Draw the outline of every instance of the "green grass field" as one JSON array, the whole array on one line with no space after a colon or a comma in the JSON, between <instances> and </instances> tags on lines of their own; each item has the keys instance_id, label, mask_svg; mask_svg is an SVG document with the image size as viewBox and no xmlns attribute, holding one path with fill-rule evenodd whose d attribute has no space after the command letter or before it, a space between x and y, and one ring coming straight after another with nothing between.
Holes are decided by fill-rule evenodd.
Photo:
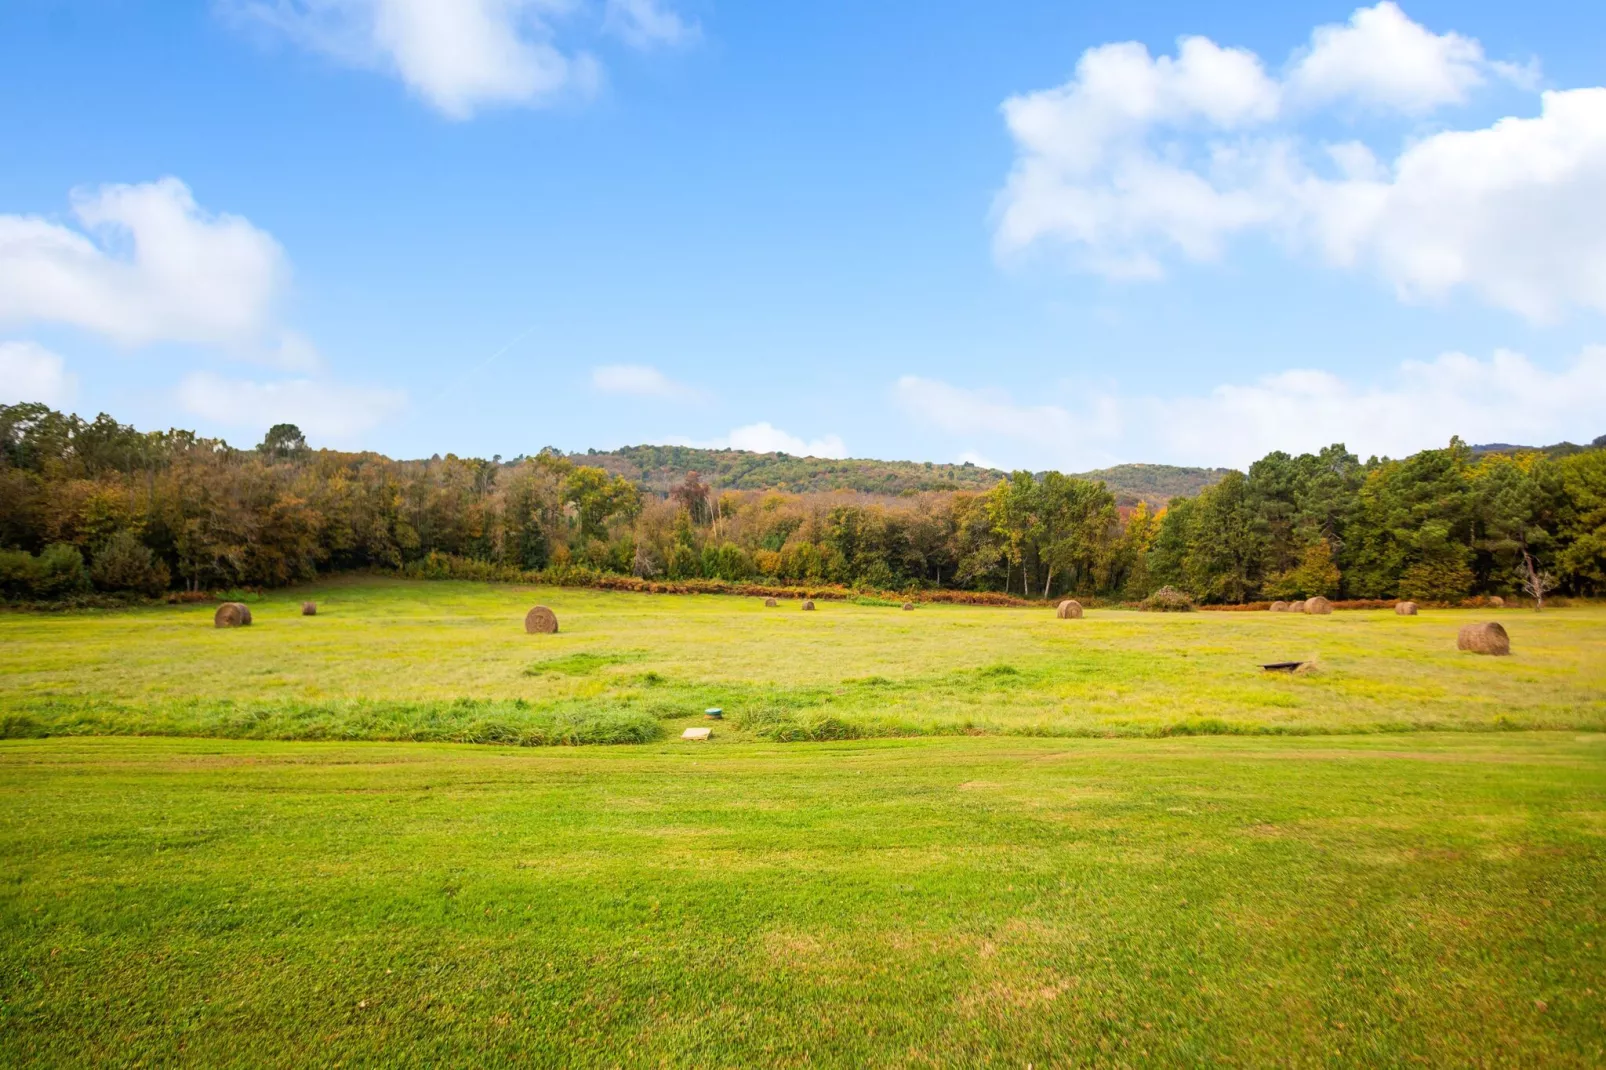
<instances>
[{"instance_id":1,"label":"green grass field","mask_svg":"<svg viewBox=\"0 0 1606 1070\"><path fill-rule=\"evenodd\" d=\"M1263 613L1150 614L1093 610L1081 621L1061 621L1045 610L924 605L915 612L826 601L811 615L790 601L768 610L758 600L711 596L659 596L364 578L270 597L252 607L257 623L244 630L214 630L209 605L56 615L0 613L0 735L136 733L296 739L401 739L509 742L639 741L677 730L712 704L729 711L718 740L990 732L1050 736L1237 732L1328 733L1439 728L1606 728L1606 607L1498 614L1513 636L1513 658L1484 658L1456 651L1455 633L1474 611L1438 611L1402 619L1387 611L1339 613L1325 618ZM557 636L526 636L521 617L536 600L554 606L562 623ZM1259 663L1313 659L1318 670L1305 677L1261 673ZM299 616L303 596L320 601L318 617Z\"/></svg>"},{"instance_id":2,"label":"green grass field","mask_svg":"<svg viewBox=\"0 0 1606 1070\"><path fill-rule=\"evenodd\" d=\"M1063 622L1040 610L823 604L816 614L734 598L645 596L353 579L259 601L251 629L213 630L210 606L0 617L0 814L0 1065L1074 1066L1095 1065L1606 1065L1606 610L1502 613L1516 656L1482 659L1453 649L1465 613L1153 616L1111 611ZM708 745L674 739L710 703L729 711ZM563 633L524 636L521 613L537 599L557 609ZM427 741L643 741L634 745L531 748ZM1259 661L1314 657L1319 671L1298 677L1261 675ZM321 602L317 618L295 615L303 596Z\"/></svg>"}]
</instances>

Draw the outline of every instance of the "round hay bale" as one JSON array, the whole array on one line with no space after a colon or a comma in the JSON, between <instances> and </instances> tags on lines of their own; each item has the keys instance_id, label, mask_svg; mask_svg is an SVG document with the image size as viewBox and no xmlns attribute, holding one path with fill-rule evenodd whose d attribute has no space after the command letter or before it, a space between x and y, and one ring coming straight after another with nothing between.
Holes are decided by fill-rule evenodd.
<instances>
[{"instance_id":1,"label":"round hay bale","mask_svg":"<svg viewBox=\"0 0 1606 1070\"><path fill-rule=\"evenodd\" d=\"M525 629L528 634L550 634L557 633L559 629L558 621L553 611L547 607L538 605L532 608L527 614L525 620Z\"/></svg>"},{"instance_id":2,"label":"round hay bale","mask_svg":"<svg viewBox=\"0 0 1606 1070\"><path fill-rule=\"evenodd\" d=\"M1288 612L1291 606L1288 602L1279 600L1272 603L1269 607L1269 611L1274 612Z\"/></svg>"},{"instance_id":3,"label":"round hay bale","mask_svg":"<svg viewBox=\"0 0 1606 1070\"><path fill-rule=\"evenodd\" d=\"M1418 614L1418 604L1412 601L1403 601L1396 604L1395 609L1396 614L1402 616L1413 616Z\"/></svg>"},{"instance_id":4,"label":"round hay bale","mask_svg":"<svg viewBox=\"0 0 1606 1070\"><path fill-rule=\"evenodd\" d=\"M1059 603L1056 614L1058 619L1081 619L1083 615L1083 608L1077 600L1065 600Z\"/></svg>"},{"instance_id":5,"label":"round hay bale","mask_svg":"<svg viewBox=\"0 0 1606 1070\"><path fill-rule=\"evenodd\" d=\"M778 601L773 597L767 597L764 602L764 606L768 608L774 608L778 606Z\"/></svg>"},{"instance_id":6,"label":"round hay bale","mask_svg":"<svg viewBox=\"0 0 1606 1070\"><path fill-rule=\"evenodd\" d=\"M1323 596L1315 596L1305 601L1303 611L1308 614L1319 615L1330 615L1333 611L1331 602Z\"/></svg>"},{"instance_id":7,"label":"round hay bale","mask_svg":"<svg viewBox=\"0 0 1606 1070\"><path fill-rule=\"evenodd\" d=\"M248 606L242 603L234 602L220 604L214 616L214 626L220 628L225 628L247 626L252 623L252 615Z\"/></svg>"},{"instance_id":8,"label":"round hay bale","mask_svg":"<svg viewBox=\"0 0 1606 1070\"><path fill-rule=\"evenodd\" d=\"M1502 596L1490 596L1489 603L1492 608L1504 608L1506 604Z\"/></svg>"},{"instance_id":9,"label":"round hay bale","mask_svg":"<svg viewBox=\"0 0 1606 1070\"><path fill-rule=\"evenodd\" d=\"M906 602L902 604L902 610L907 611L913 611L915 607L913 602Z\"/></svg>"},{"instance_id":10,"label":"round hay bale","mask_svg":"<svg viewBox=\"0 0 1606 1070\"><path fill-rule=\"evenodd\" d=\"M1296 601L1288 604L1287 612L1300 613L1305 613L1305 601Z\"/></svg>"},{"instance_id":11,"label":"round hay bale","mask_svg":"<svg viewBox=\"0 0 1606 1070\"><path fill-rule=\"evenodd\" d=\"M302 603L301 612L303 616L312 616L317 614L317 606L315 602L310 601Z\"/></svg>"},{"instance_id":12,"label":"round hay bale","mask_svg":"<svg viewBox=\"0 0 1606 1070\"><path fill-rule=\"evenodd\" d=\"M802 611L815 611L815 605L812 599L805 599L802 604Z\"/></svg>"},{"instance_id":13,"label":"round hay bale","mask_svg":"<svg viewBox=\"0 0 1606 1070\"><path fill-rule=\"evenodd\" d=\"M1510 644L1508 634L1498 622L1476 622L1463 626L1459 631L1457 643L1458 649L1484 655L1505 656L1510 654Z\"/></svg>"}]
</instances>

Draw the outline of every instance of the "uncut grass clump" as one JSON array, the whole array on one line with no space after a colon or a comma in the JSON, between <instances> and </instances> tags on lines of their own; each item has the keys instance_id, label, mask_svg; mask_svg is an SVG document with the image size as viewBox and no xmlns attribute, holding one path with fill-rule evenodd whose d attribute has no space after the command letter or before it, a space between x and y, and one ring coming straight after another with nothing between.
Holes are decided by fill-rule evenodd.
<instances>
[{"instance_id":1,"label":"uncut grass clump","mask_svg":"<svg viewBox=\"0 0 1606 1070\"><path fill-rule=\"evenodd\" d=\"M644 743L662 739L663 728L653 713L635 708L535 707L523 700L483 700L464 698L449 701L411 702L365 700L241 704L227 700L178 702L158 708L121 708L105 704L61 703L43 705L27 716L10 715L0 722L0 738L45 738L55 736L180 736L291 741L392 741L478 743L530 746Z\"/></svg>"}]
</instances>

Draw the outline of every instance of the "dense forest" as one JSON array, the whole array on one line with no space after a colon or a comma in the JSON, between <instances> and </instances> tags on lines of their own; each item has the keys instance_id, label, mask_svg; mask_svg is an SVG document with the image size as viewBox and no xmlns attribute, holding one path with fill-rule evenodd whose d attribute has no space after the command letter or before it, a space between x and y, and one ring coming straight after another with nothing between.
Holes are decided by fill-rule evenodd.
<instances>
[{"instance_id":1,"label":"dense forest","mask_svg":"<svg viewBox=\"0 0 1606 1070\"><path fill-rule=\"evenodd\" d=\"M13 601L60 602L118 593L141 595L289 584L332 570L374 568L421 576L460 575L581 582L613 575L910 590L1006 591L1029 599L1076 595L1133 600L1170 585L1204 602L1239 603L1273 597L1405 598L1448 602L1474 594L1606 593L1606 437L1589 447L1477 452L1459 441L1400 460L1361 460L1337 444L1315 455L1274 454L1165 505L1123 504L1105 482L1052 472L1000 475L987 486L880 493L733 487L691 471L664 490L551 451L507 462L450 456L412 461L310 448L294 426L279 425L255 448L240 449L184 431L140 432L103 414L92 422L28 403L0 408L0 592Z\"/></svg>"}]
</instances>

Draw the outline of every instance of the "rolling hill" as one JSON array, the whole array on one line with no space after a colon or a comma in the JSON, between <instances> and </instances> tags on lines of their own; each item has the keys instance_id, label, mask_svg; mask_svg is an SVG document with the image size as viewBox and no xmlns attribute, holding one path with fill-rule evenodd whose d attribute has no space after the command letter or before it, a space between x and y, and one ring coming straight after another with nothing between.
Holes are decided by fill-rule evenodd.
<instances>
[{"instance_id":1,"label":"rolling hill","mask_svg":"<svg viewBox=\"0 0 1606 1070\"><path fill-rule=\"evenodd\" d=\"M860 459L828 459L726 449L715 450L690 447L644 445L569 455L575 462L600 467L631 480L652 493L663 494L693 471L720 489L816 492L847 490L873 494L902 495L927 491L987 490L1008 474L1000 470L966 464ZM1144 464L1126 464L1079 474L1106 483L1122 505L1134 505L1141 500L1157 506L1174 497L1191 495L1219 480L1228 470Z\"/></svg>"}]
</instances>

